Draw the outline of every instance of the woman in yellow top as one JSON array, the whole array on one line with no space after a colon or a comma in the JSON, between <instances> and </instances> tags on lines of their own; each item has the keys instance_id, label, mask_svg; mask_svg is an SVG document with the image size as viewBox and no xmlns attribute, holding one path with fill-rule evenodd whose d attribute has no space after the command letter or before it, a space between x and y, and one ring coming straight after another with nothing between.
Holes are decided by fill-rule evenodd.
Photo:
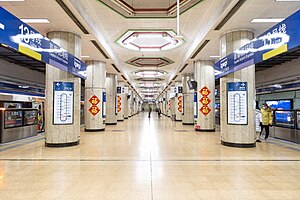
<instances>
[{"instance_id":1,"label":"woman in yellow top","mask_svg":"<svg viewBox=\"0 0 300 200\"><path fill-rule=\"evenodd\" d=\"M272 126L273 121L272 110L266 103L264 103L262 109L261 108L262 118L262 122L261 131L260 135L262 132L264 128L265 130L266 134L265 137L266 140L269 136L269 127Z\"/></svg>"}]
</instances>

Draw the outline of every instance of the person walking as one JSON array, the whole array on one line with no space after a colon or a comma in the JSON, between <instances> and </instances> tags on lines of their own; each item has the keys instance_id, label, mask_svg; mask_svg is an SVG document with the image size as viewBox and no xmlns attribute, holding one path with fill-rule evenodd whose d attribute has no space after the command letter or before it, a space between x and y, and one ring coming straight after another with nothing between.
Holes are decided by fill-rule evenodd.
<instances>
[{"instance_id":1,"label":"person walking","mask_svg":"<svg viewBox=\"0 0 300 200\"><path fill-rule=\"evenodd\" d=\"M262 133L265 128L266 136L265 134L265 138L266 140L269 136L269 127L272 126L273 121L272 110L266 103L264 103L262 109L261 108L262 118L262 123L260 135Z\"/></svg>"},{"instance_id":2,"label":"person walking","mask_svg":"<svg viewBox=\"0 0 300 200\"><path fill-rule=\"evenodd\" d=\"M151 110L152 112L151 106L149 106L149 109L148 118L152 117L151 116Z\"/></svg>"},{"instance_id":3,"label":"person walking","mask_svg":"<svg viewBox=\"0 0 300 200\"><path fill-rule=\"evenodd\" d=\"M260 107L256 107L255 111L254 109L255 115L255 121L256 129L255 127L256 131L256 142L261 142L260 138L261 134L262 118L262 114L259 108Z\"/></svg>"},{"instance_id":4,"label":"person walking","mask_svg":"<svg viewBox=\"0 0 300 200\"><path fill-rule=\"evenodd\" d=\"M158 118L160 118L161 112L161 110L159 106L158 106L157 110L158 116Z\"/></svg>"}]
</instances>

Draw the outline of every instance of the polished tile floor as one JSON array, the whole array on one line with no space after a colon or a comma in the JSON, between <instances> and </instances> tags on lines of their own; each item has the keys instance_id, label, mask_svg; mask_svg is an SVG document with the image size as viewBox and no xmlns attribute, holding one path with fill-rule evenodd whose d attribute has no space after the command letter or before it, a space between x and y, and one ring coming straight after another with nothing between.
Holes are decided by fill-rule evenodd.
<instances>
[{"instance_id":1,"label":"polished tile floor","mask_svg":"<svg viewBox=\"0 0 300 200\"><path fill-rule=\"evenodd\" d=\"M153 114L152 118L148 119L146 114L140 114L115 126L107 126L106 131L97 133L81 132L81 142L79 146L63 148L45 148L41 136L21 142L0 147L0 199L8 200L13 199L51 199L124 200L196 200L201 199L218 200L269 199L300 200L300 146L288 144L275 140L259 143L256 148L248 149L231 148L220 145L220 133L198 133L193 131L193 126L184 126L179 122L172 122L169 118L163 117L159 119Z\"/></svg>"}]
</instances>

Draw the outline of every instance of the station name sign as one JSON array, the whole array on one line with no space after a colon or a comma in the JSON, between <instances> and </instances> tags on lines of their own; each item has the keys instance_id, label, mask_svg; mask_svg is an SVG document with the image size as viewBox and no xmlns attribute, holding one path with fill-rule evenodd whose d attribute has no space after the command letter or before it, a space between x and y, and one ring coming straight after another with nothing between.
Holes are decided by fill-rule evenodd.
<instances>
[{"instance_id":1,"label":"station name sign","mask_svg":"<svg viewBox=\"0 0 300 200\"><path fill-rule=\"evenodd\" d=\"M227 56L223 58L215 64L215 78L217 79L239 70L247 67L251 65L259 63L265 61L278 55L289 51L294 49L300 45L300 41L299 37L300 33L300 11L298 11L292 15L251 41L247 44L241 47Z\"/></svg>"},{"instance_id":2,"label":"station name sign","mask_svg":"<svg viewBox=\"0 0 300 200\"><path fill-rule=\"evenodd\" d=\"M86 79L86 64L80 60L80 59L69 53L58 45L51 41L46 37L41 34L33 28L22 21L7 11L2 7L0 7L0 41L1 45L6 47L11 48L19 52L38 60L51 65L55 67L68 72L74 75Z\"/></svg>"}]
</instances>

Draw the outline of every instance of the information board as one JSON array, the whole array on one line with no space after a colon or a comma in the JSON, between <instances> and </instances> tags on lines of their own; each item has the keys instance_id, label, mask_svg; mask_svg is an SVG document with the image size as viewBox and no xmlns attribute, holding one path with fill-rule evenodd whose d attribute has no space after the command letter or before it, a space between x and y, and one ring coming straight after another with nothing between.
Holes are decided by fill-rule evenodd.
<instances>
[{"instance_id":1,"label":"information board","mask_svg":"<svg viewBox=\"0 0 300 200\"><path fill-rule=\"evenodd\" d=\"M248 114L247 93L247 82L228 82L227 85L227 123L229 124L242 125L247 125L248 123Z\"/></svg>"},{"instance_id":2,"label":"information board","mask_svg":"<svg viewBox=\"0 0 300 200\"><path fill-rule=\"evenodd\" d=\"M54 105L53 114L53 124L58 125L62 125L73 124L73 120L74 100L74 83L72 82L54 82L54 97L53 101Z\"/></svg>"}]
</instances>

